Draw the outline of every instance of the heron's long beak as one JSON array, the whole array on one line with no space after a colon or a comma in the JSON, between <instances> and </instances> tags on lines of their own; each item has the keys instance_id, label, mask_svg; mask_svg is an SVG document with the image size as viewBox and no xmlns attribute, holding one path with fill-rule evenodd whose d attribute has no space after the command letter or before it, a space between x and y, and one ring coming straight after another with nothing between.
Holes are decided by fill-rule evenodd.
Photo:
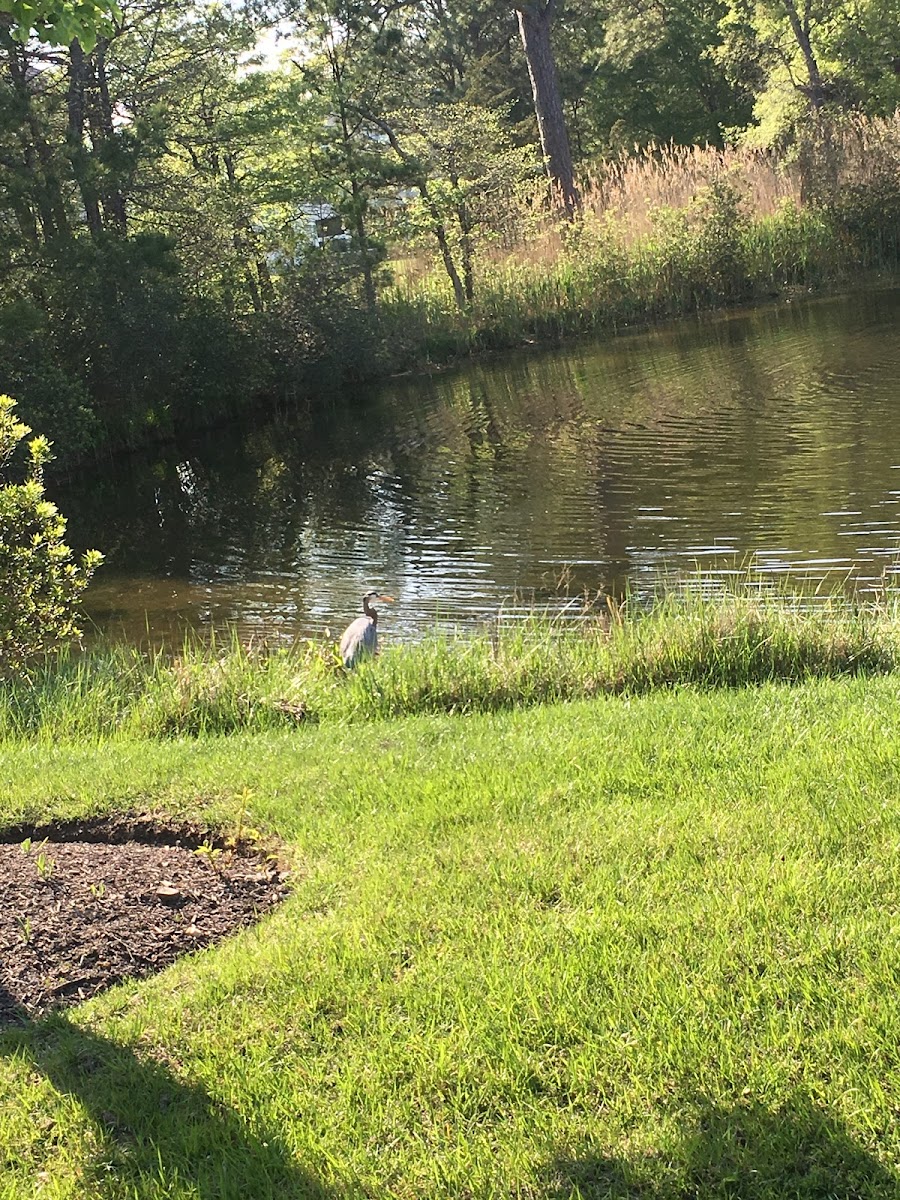
<instances>
[{"instance_id":1,"label":"heron's long beak","mask_svg":"<svg viewBox=\"0 0 900 1200\"><path fill-rule=\"evenodd\" d=\"M379 602L395 602L395 598L390 595L381 595L377 598Z\"/></svg>"}]
</instances>

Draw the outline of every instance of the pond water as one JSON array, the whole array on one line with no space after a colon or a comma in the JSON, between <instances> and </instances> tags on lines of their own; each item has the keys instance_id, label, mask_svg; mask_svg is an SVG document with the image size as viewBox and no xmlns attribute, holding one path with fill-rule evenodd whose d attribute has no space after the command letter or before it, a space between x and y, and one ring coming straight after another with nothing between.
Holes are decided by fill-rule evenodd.
<instances>
[{"instance_id":1,"label":"pond water","mask_svg":"<svg viewBox=\"0 0 900 1200\"><path fill-rule=\"evenodd\" d=\"M381 627L393 636L414 637L437 623L469 625L534 604L558 607L579 592L650 592L665 578L723 580L737 574L791 581L804 588L875 587L897 570L900 545L900 288L887 288L838 298L795 301L532 354L523 353L444 374L399 380L361 395L330 400L314 417L301 413L262 425L226 430L97 472L57 494L73 544L101 548L108 557L86 597L95 627L135 642L180 637L185 627L237 626L242 635L275 638L336 633L358 612L361 593L374 586L398 598Z\"/></svg>"}]
</instances>

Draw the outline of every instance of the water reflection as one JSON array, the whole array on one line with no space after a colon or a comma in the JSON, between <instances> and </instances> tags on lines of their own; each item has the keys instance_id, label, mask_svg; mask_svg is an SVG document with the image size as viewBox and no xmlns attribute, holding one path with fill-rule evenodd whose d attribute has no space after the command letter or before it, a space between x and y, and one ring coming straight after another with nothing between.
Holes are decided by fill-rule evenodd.
<instances>
[{"instance_id":1,"label":"water reflection","mask_svg":"<svg viewBox=\"0 0 900 1200\"><path fill-rule=\"evenodd\" d=\"M89 611L99 625L128 638L171 636L183 627L236 622L244 635L285 636L335 630L356 612L362 592L372 585L399 595L388 630L409 637L441 620L476 622L518 596L555 603L563 580L571 590L651 589L662 572L670 577L696 570L718 579L752 565L760 575L839 584L847 575L869 587L894 568L900 537L900 289L786 305L531 356L519 355L443 376L405 380L367 395L334 402L326 411L237 432L223 432L85 483L62 497L73 542L104 548L108 560L89 594Z\"/></svg>"}]
</instances>

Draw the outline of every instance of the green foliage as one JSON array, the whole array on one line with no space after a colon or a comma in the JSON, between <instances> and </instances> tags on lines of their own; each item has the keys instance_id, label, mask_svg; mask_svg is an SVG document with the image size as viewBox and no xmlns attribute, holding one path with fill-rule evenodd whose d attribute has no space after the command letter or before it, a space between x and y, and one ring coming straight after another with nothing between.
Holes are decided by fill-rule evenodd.
<instances>
[{"instance_id":1,"label":"green foliage","mask_svg":"<svg viewBox=\"0 0 900 1200\"><path fill-rule=\"evenodd\" d=\"M0 576L4 583L0 599L0 676L9 676L21 671L30 660L54 648L59 642L78 636L77 606L80 596L103 557L96 551L88 551L78 565L64 539L66 523L54 504L45 498L42 471L50 456L50 445L45 437L36 437L28 443L28 458L23 483L12 482L7 475L14 454L31 430L15 418L15 400L4 395L0 397Z\"/></svg>"},{"instance_id":2,"label":"green foliage","mask_svg":"<svg viewBox=\"0 0 900 1200\"><path fill-rule=\"evenodd\" d=\"M280 70L262 70L253 52L259 31L243 7L188 8L153 31L163 76L161 85L142 87L140 57L144 52L144 41L123 39L119 52L128 73L138 75L138 105L144 149L136 182L151 201L133 216L141 231L165 234L178 259L185 287L229 316L267 310L274 299L269 256L291 257L291 223L298 203L312 194L311 172L303 154L314 118L307 115L314 106L292 76Z\"/></svg>"},{"instance_id":3,"label":"green foliage","mask_svg":"<svg viewBox=\"0 0 900 1200\"><path fill-rule=\"evenodd\" d=\"M53 242L34 262L28 275L0 286L0 389L19 394L21 411L30 424L44 429L58 448L58 459L65 465L81 460L98 446L132 446L216 421L246 405L268 386L277 369L277 360L259 350L267 344L266 329L255 328L252 315L227 314L214 299L193 296L168 239L158 234L136 234L126 239L110 236ZM25 292L42 296L40 308Z\"/></svg>"},{"instance_id":4,"label":"green foliage","mask_svg":"<svg viewBox=\"0 0 900 1200\"><path fill-rule=\"evenodd\" d=\"M754 95L753 77L710 51L720 43L720 24L726 12L725 0L676 0L671 4L648 6L638 0L606 0L602 31L591 39L595 65L588 78L575 120L579 142L604 155L628 154L648 144L722 144L728 128L743 127L751 120Z\"/></svg>"},{"instance_id":5,"label":"green foliage","mask_svg":"<svg viewBox=\"0 0 900 1200\"><path fill-rule=\"evenodd\" d=\"M759 144L789 146L808 129L811 117L856 112L890 117L900 100L897 67L900 56L900 8L895 0L862 0L852 3L827 0L728 0L720 24L720 39L711 54L734 83L750 83L755 94L754 121L745 135Z\"/></svg>"},{"instance_id":6,"label":"green foliage","mask_svg":"<svg viewBox=\"0 0 900 1200\"><path fill-rule=\"evenodd\" d=\"M9 27L14 37L23 42L34 32L42 39L58 45L67 45L77 38L88 52L92 50L100 33L107 30L114 19L120 16L118 5L108 0L25 0L0 0L0 16L5 15L9 18Z\"/></svg>"},{"instance_id":7,"label":"green foliage","mask_svg":"<svg viewBox=\"0 0 900 1200\"><path fill-rule=\"evenodd\" d=\"M667 305L679 306L682 310L732 302L752 295L754 289L753 268L747 253L746 238L750 223L742 209L739 191L727 178L719 176L707 187L699 190L689 205L682 209L659 209L652 213L654 228L651 234L636 245L632 269L638 282L643 278L645 288L657 291L660 309L664 311Z\"/></svg>"},{"instance_id":8,"label":"green foliage","mask_svg":"<svg viewBox=\"0 0 900 1200\"><path fill-rule=\"evenodd\" d=\"M847 238L864 266L879 266L900 260L900 123L896 116L893 120L868 123L864 126L834 120L804 140L806 174L810 181L809 192L815 191L815 201ZM859 140L854 170L840 170L833 147L843 136Z\"/></svg>"},{"instance_id":9,"label":"green foliage","mask_svg":"<svg viewBox=\"0 0 900 1200\"><path fill-rule=\"evenodd\" d=\"M4 304L0 302L0 392L17 396L22 411L33 425L48 431L56 445L62 447L64 459L84 458L102 440L103 428L87 386L87 381L72 365L64 363L55 343L56 314L21 296L12 295Z\"/></svg>"},{"instance_id":10,"label":"green foliage","mask_svg":"<svg viewBox=\"0 0 900 1200\"><path fill-rule=\"evenodd\" d=\"M317 391L327 380L351 382L371 377L391 368L396 360L381 335L382 313L369 310L365 296L365 263L356 251L344 251L327 247L306 254L282 274L276 307L264 324L275 379L282 390L289 393L299 387Z\"/></svg>"},{"instance_id":11,"label":"green foliage","mask_svg":"<svg viewBox=\"0 0 900 1200\"><path fill-rule=\"evenodd\" d=\"M392 115L396 144L418 195L402 208L401 222L408 236L427 235L451 280L457 288L461 277L465 301L470 303L475 295L475 255L490 245L509 246L517 240L517 230L524 216L522 182L539 171L537 160L529 150L514 146L502 122L502 113L461 102L426 109L407 109Z\"/></svg>"},{"instance_id":12,"label":"green foliage","mask_svg":"<svg viewBox=\"0 0 900 1200\"><path fill-rule=\"evenodd\" d=\"M841 94L854 106L874 115L891 116L900 105L900 74L897 69L900 64L900 2L896 0L858 0L851 18L843 19L836 29L833 40L834 55L840 67Z\"/></svg>"}]
</instances>

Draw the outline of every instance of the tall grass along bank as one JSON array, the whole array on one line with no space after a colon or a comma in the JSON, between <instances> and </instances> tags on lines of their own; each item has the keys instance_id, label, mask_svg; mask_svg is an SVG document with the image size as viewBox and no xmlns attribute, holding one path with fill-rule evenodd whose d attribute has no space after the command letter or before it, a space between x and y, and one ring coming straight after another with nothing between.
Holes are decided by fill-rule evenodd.
<instances>
[{"instance_id":1,"label":"tall grass along bank","mask_svg":"<svg viewBox=\"0 0 900 1200\"><path fill-rule=\"evenodd\" d=\"M493 249L482 254L473 301L463 312L454 305L452 291L438 269L408 271L385 297L382 318L396 328L395 346L437 361L482 350L618 327L735 303L774 297L789 291L851 284L869 270L894 271L900 264L900 115L886 120L855 119L811 133L787 156L759 148L651 147L636 156L598 165L585 181L583 210L574 226L555 227L540 214L520 219L522 239L504 251Z\"/></svg>"},{"instance_id":2,"label":"tall grass along bank","mask_svg":"<svg viewBox=\"0 0 900 1200\"><path fill-rule=\"evenodd\" d=\"M534 619L511 625L498 623L473 636L432 636L415 645L387 647L379 658L348 674L331 645L306 641L287 648L260 649L230 641L223 644L189 641L178 654L147 654L127 646L100 647L50 658L27 678L9 682L0 695L0 737L50 740L128 735L156 737L258 731L328 720L346 721L426 713L466 713L611 694L635 694L676 685L729 686L890 671L898 664L900 617L895 601L854 607L837 602L809 605L798 598L774 602L738 596L713 601L691 596L665 599L649 612L627 613L615 607L577 621Z\"/></svg>"}]
</instances>

